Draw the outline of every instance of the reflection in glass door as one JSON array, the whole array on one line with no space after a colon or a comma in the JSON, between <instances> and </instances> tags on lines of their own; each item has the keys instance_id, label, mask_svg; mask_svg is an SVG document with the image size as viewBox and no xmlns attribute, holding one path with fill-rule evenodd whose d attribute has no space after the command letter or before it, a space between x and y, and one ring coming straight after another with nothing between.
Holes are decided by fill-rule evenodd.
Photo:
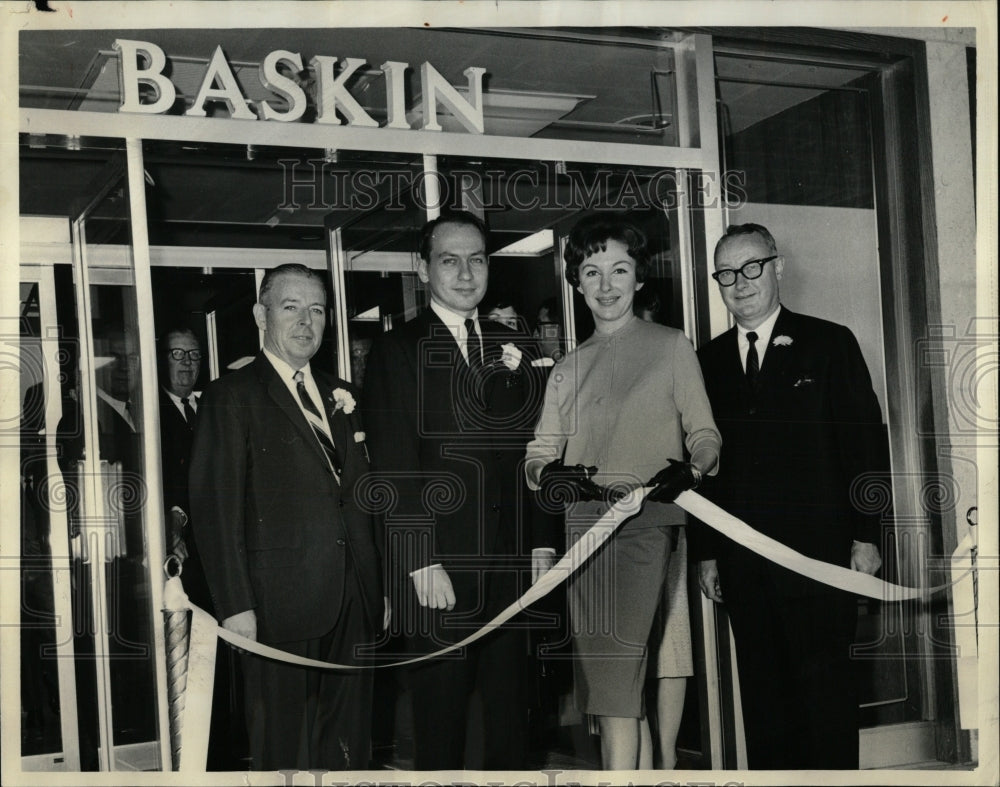
<instances>
[{"instance_id":1,"label":"reflection in glass door","mask_svg":"<svg viewBox=\"0 0 1000 787\"><path fill-rule=\"evenodd\" d=\"M79 354L74 396L69 397L58 430L63 477L74 501L68 512L74 597L74 637L81 765L84 770L162 770L162 680L162 619L158 597L163 546L159 505L158 466L148 466L150 444L156 450L155 401L147 401L151 353L142 353L140 314L132 246L130 195L124 156L114 156L85 195L72 221L73 261Z\"/></svg>"}]
</instances>

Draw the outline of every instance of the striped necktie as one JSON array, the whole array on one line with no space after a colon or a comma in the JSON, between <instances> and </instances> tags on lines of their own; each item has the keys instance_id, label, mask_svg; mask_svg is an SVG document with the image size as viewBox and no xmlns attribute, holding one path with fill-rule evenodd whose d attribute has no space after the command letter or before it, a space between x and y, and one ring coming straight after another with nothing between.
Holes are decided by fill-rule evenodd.
<instances>
[{"instance_id":1,"label":"striped necktie","mask_svg":"<svg viewBox=\"0 0 1000 787\"><path fill-rule=\"evenodd\" d=\"M339 483L342 468L337 455L335 446L331 436L324 425L322 417L318 409L307 391L304 380L304 374L300 369L294 376L298 395L308 421L327 458L335 478Z\"/></svg>"}]
</instances>

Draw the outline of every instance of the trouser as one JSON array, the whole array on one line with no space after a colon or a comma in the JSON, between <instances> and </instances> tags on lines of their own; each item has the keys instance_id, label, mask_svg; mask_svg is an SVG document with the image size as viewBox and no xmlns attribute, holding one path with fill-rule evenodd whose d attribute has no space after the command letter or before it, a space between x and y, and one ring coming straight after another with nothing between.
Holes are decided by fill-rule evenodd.
<instances>
[{"instance_id":1,"label":"trouser","mask_svg":"<svg viewBox=\"0 0 1000 787\"><path fill-rule=\"evenodd\" d=\"M829 590L802 596L783 595L765 570L756 575L753 581L728 577L720 569L720 578L735 637L749 768L754 769L859 769L858 703L857 681L850 653L857 622L857 600L849 594Z\"/></svg>"},{"instance_id":2,"label":"trouser","mask_svg":"<svg viewBox=\"0 0 1000 787\"><path fill-rule=\"evenodd\" d=\"M519 770L525 767L528 706L525 687L527 658L525 631L503 626L465 649L460 658L443 657L412 667L407 677L412 694L414 725L415 769L420 770L459 770L467 767L464 758L470 698L477 689L483 705L483 768L490 770Z\"/></svg>"},{"instance_id":3,"label":"trouser","mask_svg":"<svg viewBox=\"0 0 1000 787\"><path fill-rule=\"evenodd\" d=\"M349 671L302 668L248 654L243 657L248 733L252 763L255 770L299 769L360 770L368 768L371 753L372 671L364 668ZM291 642L269 643L282 650L308 658L340 663L355 663L354 647L372 638L356 579L351 572L345 582L345 598L335 627L319 638Z\"/></svg>"}]
</instances>

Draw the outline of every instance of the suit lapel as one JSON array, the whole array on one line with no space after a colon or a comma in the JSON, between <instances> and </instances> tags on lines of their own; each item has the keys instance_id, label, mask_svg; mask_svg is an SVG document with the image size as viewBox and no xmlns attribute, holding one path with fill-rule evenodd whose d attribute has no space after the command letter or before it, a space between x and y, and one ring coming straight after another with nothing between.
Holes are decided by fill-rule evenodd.
<instances>
[{"instance_id":1,"label":"suit lapel","mask_svg":"<svg viewBox=\"0 0 1000 787\"><path fill-rule=\"evenodd\" d=\"M501 342L503 337L493 333L488 329L482 329L483 345L484 369L489 369L493 364L500 363L502 355ZM493 400L495 386L502 375L483 373L484 387L482 394L484 403L489 403ZM481 329L484 324L480 322Z\"/></svg>"},{"instance_id":2,"label":"suit lapel","mask_svg":"<svg viewBox=\"0 0 1000 787\"><path fill-rule=\"evenodd\" d=\"M336 409L336 404L333 398L333 392L336 387L335 381L322 372L314 371L314 377L323 399L321 406L324 408L337 455L341 465L342 480L347 475L354 453L349 446L354 442L353 433L350 427L350 420L346 414Z\"/></svg>"},{"instance_id":3,"label":"suit lapel","mask_svg":"<svg viewBox=\"0 0 1000 787\"><path fill-rule=\"evenodd\" d=\"M310 425L303 414L299 405L280 376L265 356L260 354L257 362L260 368L260 377L269 396L291 422L303 438L304 442L311 447L317 457L324 466L328 466L328 461Z\"/></svg>"},{"instance_id":4,"label":"suit lapel","mask_svg":"<svg viewBox=\"0 0 1000 787\"><path fill-rule=\"evenodd\" d=\"M468 426L468 410L472 399L469 395L472 391L469 366L452 332L431 308L425 311L426 321L425 330L422 334L428 343L422 348L418 347L418 364L425 379L424 394L428 399L432 396L439 401L446 402L454 424L463 432ZM460 405L455 399L460 393L464 396Z\"/></svg>"},{"instance_id":5,"label":"suit lapel","mask_svg":"<svg viewBox=\"0 0 1000 787\"><path fill-rule=\"evenodd\" d=\"M750 385L745 373L741 359L738 341L738 329L734 326L724 337L725 344L722 359L723 366L721 370L723 379L729 379L738 381L738 388L740 399L745 399L751 395Z\"/></svg>"}]
</instances>

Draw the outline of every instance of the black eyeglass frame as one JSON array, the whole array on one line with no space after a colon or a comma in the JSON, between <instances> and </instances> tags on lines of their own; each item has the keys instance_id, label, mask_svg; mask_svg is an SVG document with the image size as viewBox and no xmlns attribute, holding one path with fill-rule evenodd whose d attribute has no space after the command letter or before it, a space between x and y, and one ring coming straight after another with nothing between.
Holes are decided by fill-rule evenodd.
<instances>
[{"instance_id":1,"label":"black eyeglass frame","mask_svg":"<svg viewBox=\"0 0 1000 787\"><path fill-rule=\"evenodd\" d=\"M760 277L763 273L765 264L773 261L777 259L782 255L775 255L765 258L747 261L740 268L734 269L726 269L714 272L710 275L721 287L730 287L736 284L739 275L743 275L746 280L754 280ZM746 271L747 267L756 265L759 265L759 272L755 275L749 275ZM727 274L733 274L733 280L727 284L720 280L724 275L728 278Z\"/></svg>"},{"instance_id":2,"label":"black eyeglass frame","mask_svg":"<svg viewBox=\"0 0 1000 787\"><path fill-rule=\"evenodd\" d=\"M179 348L172 348L167 351L168 356L174 360L179 362L185 359L185 357L192 362L201 362L203 355L200 349L194 349L186 350Z\"/></svg>"}]
</instances>

